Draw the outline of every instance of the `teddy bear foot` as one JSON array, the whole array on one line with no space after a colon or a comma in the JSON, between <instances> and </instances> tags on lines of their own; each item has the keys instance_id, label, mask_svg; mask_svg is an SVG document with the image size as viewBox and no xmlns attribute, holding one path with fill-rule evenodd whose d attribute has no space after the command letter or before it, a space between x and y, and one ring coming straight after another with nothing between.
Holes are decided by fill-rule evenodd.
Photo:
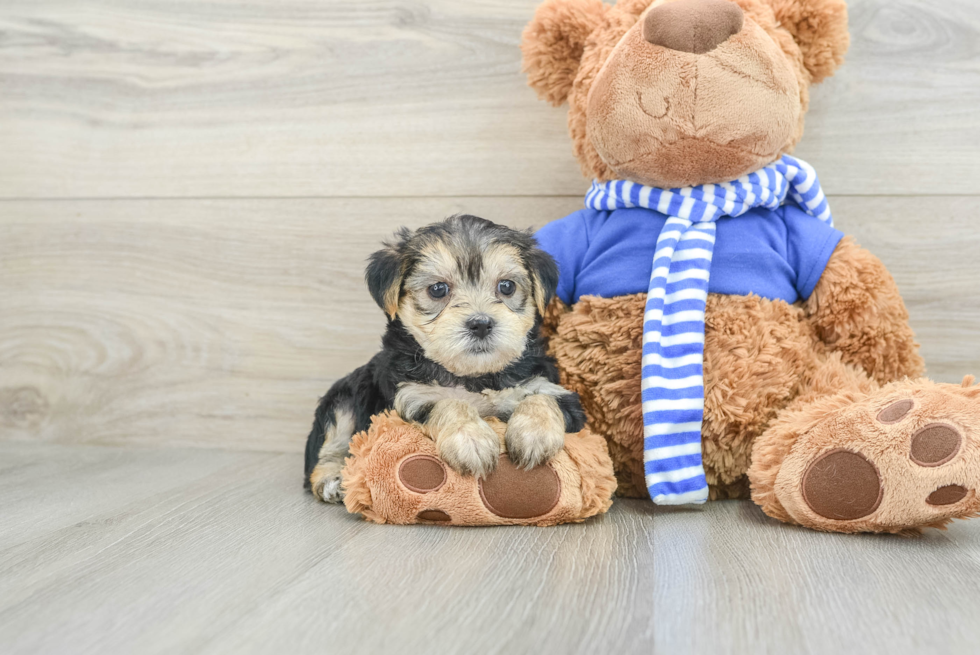
<instances>
[{"instance_id":1,"label":"teddy bear foot","mask_svg":"<svg viewBox=\"0 0 980 655\"><path fill-rule=\"evenodd\" d=\"M927 527L941 528L954 519L980 516L980 387L971 386L971 376L961 386L920 380L893 383L867 396L848 393L822 399L787 414L758 439L750 474L754 499L769 516L819 530L838 532L881 532L915 534Z\"/></svg>"},{"instance_id":2,"label":"teddy bear foot","mask_svg":"<svg viewBox=\"0 0 980 655\"><path fill-rule=\"evenodd\" d=\"M608 509L616 486L612 464L603 439L584 430L566 437L564 447L550 461L527 470L519 467L504 453L504 424L494 419L487 420L499 440L498 457L492 471L484 477L460 474L439 457L435 444L416 425L404 422L394 411L373 417L370 429L354 436L343 474L347 510L377 523L463 525L552 525L583 520Z\"/></svg>"}]
</instances>

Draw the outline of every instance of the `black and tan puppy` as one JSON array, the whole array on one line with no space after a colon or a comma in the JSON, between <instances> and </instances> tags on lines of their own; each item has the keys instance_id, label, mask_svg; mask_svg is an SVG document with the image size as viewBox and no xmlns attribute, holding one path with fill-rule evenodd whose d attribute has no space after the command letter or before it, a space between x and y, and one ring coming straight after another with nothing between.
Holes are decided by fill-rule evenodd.
<instances>
[{"instance_id":1,"label":"black and tan puppy","mask_svg":"<svg viewBox=\"0 0 980 655\"><path fill-rule=\"evenodd\" d=\"M539 330L542 313L555 292L559 274L553 258L538 248L532 235L463 214L412 232L405 229L371 257L365 276L371 294L389 318L380 353L332 387L320 401L306 446L305 483L319 499L329 502L342 501L341 472L352 435L367 428L372 415L394 407L404 419L420 423L435 442L441 458L460 473L486 476L498 461L499 439L483 418L493 416L507 422L505 437L508 454L517 465L530 468L546 462L563 448L565 433L581 431L586 420L577 395L559 386L555 362L547 355Z\"/></svg>"}]
</instances>

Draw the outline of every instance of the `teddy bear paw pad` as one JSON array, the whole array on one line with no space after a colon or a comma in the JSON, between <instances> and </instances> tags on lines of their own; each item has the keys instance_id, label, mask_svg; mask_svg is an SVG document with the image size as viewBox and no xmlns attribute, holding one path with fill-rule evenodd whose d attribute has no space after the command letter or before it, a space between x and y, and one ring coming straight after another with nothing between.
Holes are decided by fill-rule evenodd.
<instances>
[{"instance_id":1,"label":"teddy bear paw pad","mask_svg":"<svg viewBox=\"0 0 980 655\"><path fill-rule=\"evenodd\" d=\"M480 494L484 504L494 515L510 519L529 519L539 517L549 513L558 504L561 493L561 486L558 476L552 467L546 464L527 470L520 469L505 455L501 455L496 469L487 478L480 481Z\"/></svg>"},{"instance_id":2,"label":"teddy bear paw pad","mask_svg":"<svg viewBox=\"0 0 980 655\"><path fill-rule=\"evenodd\" d=\"M910 381L884 388L865 400L827 414L801 434L779 469L774 490L783 509L795 522L818 529L849 532L914 532L928 526L939 527L956 518L967 518L980 514L980 388L920 381Z\"/></svg>"},{"instance_id":3,"label":"teddy bear paw pad","mask_svg":"<svg viewBox=\"0 0 980 655\"><path fill-rule=\"evenodd\" d=\"M852 520L862 518L874 512L880 504L883 496L883 489L877 468L867 459L858 453L837 449L818 457L807 469L803 478L803 497L809 508L821 516L833 520Z\"/></svg>"}]
</instances>

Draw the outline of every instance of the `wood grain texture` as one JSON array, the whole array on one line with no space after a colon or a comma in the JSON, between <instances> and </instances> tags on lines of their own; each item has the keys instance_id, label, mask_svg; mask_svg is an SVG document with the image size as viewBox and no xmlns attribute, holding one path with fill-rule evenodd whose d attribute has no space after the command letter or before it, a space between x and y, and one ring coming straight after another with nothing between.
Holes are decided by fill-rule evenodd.
<instances>
[{"instance_id":1,"label":"wood grain texture","mask_svg":"<svg viewBox=\"0 0 980 655\"><path fill-rule=\"evenodd\" d=\"M401 225L416 227L459 211L471 211L519 225L541 224L572 209L580 200L474 198L435 200L232 201L0 202L0 395L0 437L99 443L161 443L298 450L303 447L317 399L337 379L364 363L378 350L385 319L366 291L362 274L367 256Z\"/></svg>"},{"instance_id":2,"label":"wood grain texture","mask_svg":"<svg viewBox=\"0 0 980 655\"><path fill-rule=\"evenodd\" d=\"M743 501L710 502L703 510L653 509L655 588L654 598L655 652L682 655L719 652L781 654L886 653L975 654L980 632L980 521L956 522L947 532L931 531L920 538L906 539L892 536L827 534L779 523L765 516L755 504Z\"/></svg>"},{"instance_id":3,"label":"wood grain texture","mask_svg":"<svg viewBox=\"0 0 980 655\"><path fill-rule=\"evenodd\" d=\"M0 651L7 653L268 653L272 652L413 653L767 653L973 653L980 633L980 521L961 522L918 539L861 535L830 535L776 523L748 502L714 502L699 510L656 509L647 502L617 500L609 513L583 524L548 528L450 528L435 526L375 526L315 501L299 487L300 455L193 450L0 443L0 589Z\"/></svg>"},{"instance_id":4,"label":"wood grain texture","mask_svg":"<svg viewBox=\"0 0 980 655\"><path fill-rule=\"evenodd\" d=\"M0 202L0 365L0 438L100 444L164 444L295 451L302 449L317 398L337 379L367 361L377 350L385 318L369 296L362 279L364 261L399 225L419 226L454 212L466 211L518 226L540 225L580 208L581 198L529 198ZM831 197L838 225L882 258L894 274L906 300L933 379L958 382L966 373L980 373L980 261L980 234L972 225L980 210L978 197L882 198Z\"/></svg>"},{"instance_id":5,"label":"wood grain texture","mask_svg":"<svg viewBox=\"0 0 980 655\"><path fill-rule=\"evenodd\" d=\"M5 1L0 17L0 198L341 196L578 195L587 188L571 155L563 111L537 101L520 74L519 35L540 0L459 2L452 0L289 0L282 2L224 0L53 2ZM851 0L852 50L838 75L814 90L808 131L797 153L816 166L828 191L838 194L980 194L980 14L976 0Z\"/></svg>"},{"instance_id":6,"label":"wood grain texture","mask_svg":"<svg viewBox=\"0 0 980 655\"><path fill-rule=\"evenodd\" d=\"M134 449L0 443L0 492L5 500L0 525L0 647L3 653L300 653L650 653L652 646L653 551L647 516L627 504L587 524L544 528L448 528L436 526L376 526L316 501L300 486L301 456L171 449Z\"/></svg>"}]
</instances>

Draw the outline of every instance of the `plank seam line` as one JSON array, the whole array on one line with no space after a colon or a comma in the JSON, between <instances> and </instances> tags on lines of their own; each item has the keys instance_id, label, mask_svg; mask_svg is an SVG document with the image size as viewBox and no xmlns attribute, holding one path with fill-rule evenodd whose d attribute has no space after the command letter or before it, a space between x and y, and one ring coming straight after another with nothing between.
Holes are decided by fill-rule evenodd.
<instances>
[{"instance_id":1,"label":"plank seam line","mask_svg":"<svg viewBox=\"0 0 980 655\"><path fill-rule=\"evenodd\" d=\"M481 198L504 199L513 199L584 198L584 192L588 189L583 189L583 194L503 194L417 195L395 195L301 196L103 196L81 197L0 197L0 203L55 202L124 202L147 201L202 201L299 200L394 200L415 199L424 200ZM829 198L980 198L979 193L921 194L889 194L883 193L869 194L827 193Z\"/></svg>"}]
</instances>

